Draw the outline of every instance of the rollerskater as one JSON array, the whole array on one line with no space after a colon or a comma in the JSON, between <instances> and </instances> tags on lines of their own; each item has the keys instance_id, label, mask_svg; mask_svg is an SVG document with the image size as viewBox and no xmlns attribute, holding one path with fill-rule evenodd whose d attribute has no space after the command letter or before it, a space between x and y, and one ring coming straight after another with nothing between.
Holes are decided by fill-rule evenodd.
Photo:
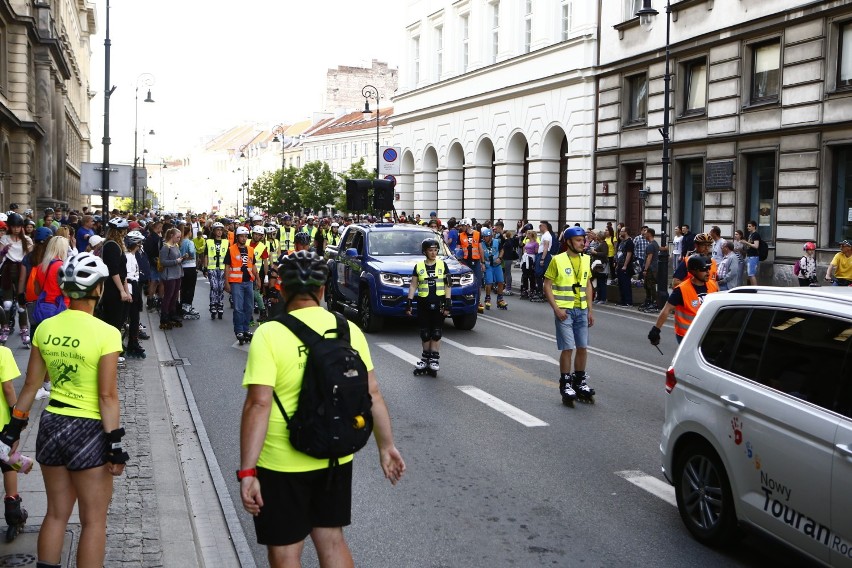
<instances>
[{"instance_id":1,"label":"rollerskater","mask_svg":"<svg viewBox=\"0 0 852 568\"><path fill-rule=\"evenodd\" d=\"M144 351L139 344L140 339L148 337L144 332L140 319L140 314L142 310L142 276L140 259L147 258L141 249L142 244L146 238L141 232L134 230L125 235L127 279L127 287L132 300L127 309L127 343L128 347L125 357L144 358ZM130 352L135 348L141 351L142 355L138 357L138 351Z\"/></svg>"},{"instance_id":2,"label":"rollerskater","mask_svg":"<svg viewBox=\"0 0 852 568\"><path fill-rule=\"evenodd\" d=\"M255 253L251 245L247 242L249 231L246 227L236 227L234 242L230 247L225 258L226 274L224 285L225 292L229 293L234 302L233 326L235 334L243 334L244 341L249 328L249 322L252 316L254 289L258 281L258 274L255 262Z\"/></svg>"},{"instance_id":3,"label":"rollerskater","mask_svg":"<svg viewBox=\"0 0 852 568\"><path fill-rule=\"evenodd\" d=\"M463 264L471 268L473 272L477 289L476 298L479 313L484 313L484 306L480 297L483 280L483 265L484 252L482 244L480 240L480 232L475 230L471 224L470 219L464 218L458 224L459 239L456 251L456 255Z\"/></svg>"},{"instance_id":4,"label":"rollerskater","mask_svg":"<svg viewBox=\"0 0 852 568\"><path fill-rule=\"evenodd\" d=\"M28 516L28 511L21 506L22 500L19 495L10 496L8 495L4 498L5 514L5 520L7 525L6 538L7 543L14 541L17 536L22 532Z\"/></svg>"},{"instance_id":5,"label":"rollerskater","mask_svg":"<svg viewBox=\"0 0 852 568\"><path fill-rule=\"evenodd\" d=\"M21 507L21 499L18 494L18 482L19 472L28 473L32 467L32 461L28 457L29 465L22 463L22 456L17 453L18 460L13 459L17 455L13 453L7 460L0 462L0 470L3 476L3 486L5 494L5 517L7 526L6 541L11 543L22 530L27 518L27 511ZM3 386L2 390L3 394L2 403L0 407L0 425L6 427L12 418L11 410L17 402L16 393L12 381L21 374L11 349L4 347L0 347L0 382Z\"/></svg>"},{"instance_id":6,"label":"rollerskater","mask_svg":"<svg viewBox=\"0 0 852 568\"><path fill-rule=\"evenodd\" d=\"M221 319L222 309L224 299L225 259L229 245L227 240L224 236L225 228L221 222L215 222L212 226L212 237L206 240L205 248L202 252L203 257L201 262L206 268L206 275L210 284L209 301L211 319Z\"/></svg>"},{"instance_id":7,"label":"rollerskater","mask_svg":"<svg viewBox=\"0 0 852 568\"><path fill-rule=\"evenodd\" d=\"M590 278L591 273L590 257L582 252L585 239L585 231L579 227L569 227L564 233L562 239L567 242L567 251L553 256L544 274L543 290L546 298L553 310L555 317L557 346L560 351L560 366L559 389L563 404L570 407L578 399L589 402L593 401L594 391L586 383L585 367L587 362L588 330L594 323L591 302L593 291ZM572 374L572 355L574 370Z\"/></svg>"},{"instance_id":8,"label":"rollerskater","mask_svg":"<svg viewBox=\"0 0 852 568\"><path fill-rule=\"evenodd\" d=\"M415 265L408 293L408 303L406 314L411 316L414 298L417 294L417 314L422 344L422 358L416 365L413 373L417 376L428 374L435 378L439 369L439 348L444 318L449 316L451 307L451 281L445 263L437 258L440 245L436 239L430 237L422 242L421 249L426 258Z\"/></svg>"},{"instance_id":9,"label":"rollerskater","mask_svg":"<svg viewBox=\"0 0 852 568\"><path fill-rule=\"evenodd\" d=\"M491 303L491 295L492 289L496 289L497 299L497 308L507 310L507 304L503 298L504 284L504 280L503 259L504 249L501 245L499 238L494 236L493 231L488 228L483 228L481 233L483 241L482 246L484 253L484 271L485 291L486 295L485 300L485 305L486 309L490 309Z\"/></svg>"},{"instance_id":10,"label":"rollerskater","mask_svg":"<svg viewBox=\"0 0 852 568\"><path fill-rule=\"evenodd\" d=\"M176 228L171 228L166 231L163 244L159 254L161 270L160 277L163 286L164 294L162 300L160 315L161 323L171 323L172 327L182 327L183 316L178 313L179 309L178 295L182 279L182 264L187 258L187 253L181 254L179 244L181 237L181 231Z\"/></svg>"}]
</instances>

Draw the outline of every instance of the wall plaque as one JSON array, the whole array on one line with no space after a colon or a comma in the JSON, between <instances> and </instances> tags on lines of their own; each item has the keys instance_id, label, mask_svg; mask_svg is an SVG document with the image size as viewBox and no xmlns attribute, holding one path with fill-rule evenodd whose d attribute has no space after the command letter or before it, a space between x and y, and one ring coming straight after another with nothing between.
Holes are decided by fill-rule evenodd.
<instances>
[{"instance_id":1,"label":"wall plaque","mask_svg":"<svg viewBox=\"0 0 852 568\"><path fill-rule=\"evenodd\" d=\"M733 161L725 161L721 162L707 162L705 168L705 190L720 189L733 189Z\"/></svg>"}]
</instances>

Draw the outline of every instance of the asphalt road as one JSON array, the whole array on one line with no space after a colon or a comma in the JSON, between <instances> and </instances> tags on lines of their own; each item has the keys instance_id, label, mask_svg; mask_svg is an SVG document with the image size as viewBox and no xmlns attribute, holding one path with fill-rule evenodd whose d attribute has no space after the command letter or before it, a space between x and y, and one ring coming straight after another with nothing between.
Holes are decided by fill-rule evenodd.
<instances>
[{"instance_id":1,"label":"asphalt road","mask_svg":"<svg viewBox=\"0 0 852 568\"><path fill-rule=\"evenodd\" d=\"M552 311L546 304L532 304L511 296L509 310L485 312L471 332L456 331L449 323L441 351L441 370L437 378L412 376L412 367L421 350L416 324L404 321L389 322L381 333L368 335L372 356L393 420L396 442L406 461L408 472L395 488L383 479L373 443L356 456L352 526L345 530L357 566L378 567L609 566L803 566L804 560L763 537L748 534L733 551L717 551L698 544L688 535L673 504L674 494L661 477L659 446L664 410L664 371L676 348L671 324L663 330L662 356L645 339L654 318L632 310L596 305L588 368L589 382L597 392L596 403L563 407L557 389L558 370ZM223 321L210 321L207 311L207 282L200 277L195 305L203 317L170 332L190 365L185 368L207 432L249 542L256 540L250 516L242 512L237 485L230 474L239 467L239 417L245 394L240 386L247 353L234 343L231 312L227 308ZM253 543L257 565L266 565L265 549ZM305 567L318 565L309 545L303 558Z\"/></svg>"}]
</instances>

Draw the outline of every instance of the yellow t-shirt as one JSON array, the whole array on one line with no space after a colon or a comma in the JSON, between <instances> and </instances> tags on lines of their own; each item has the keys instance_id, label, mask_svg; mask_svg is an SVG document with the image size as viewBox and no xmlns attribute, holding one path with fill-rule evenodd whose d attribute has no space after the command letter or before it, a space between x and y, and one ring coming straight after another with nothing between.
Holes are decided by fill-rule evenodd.
<instances>
[{"instance_id":1,"label":"yellow t-shirt","mask_svg":"<svg viewBox=\"0 0 852 568\"><path fill-rule=\"evenodd\" d=\"M833 259L830 264L836 267L834 276L837 278L846 279L852 279L852 257L846 257L842 252L838 252Z\"/></svg>"},{"instance_id":2,"label":"yellow t-shirt","mask_svg":"<svg viewBox=\"0 0 852 568\"><path fill-rule=\"evenodd\" d=\"M52 385L50 399L73 406L67 407L48 406L47 411L67 416L101 419L98 392L98 367L100 359L103 355L122 351L121 333L114 327L91 315L79 310L66 310L41 322L32 338L33 347L38 348L45 362Z\"/></svg>"},{"instance_id":3,"label":"yellow t-shirt","mask_svg":"<svg viewBox=\"0 0 852 568\"><path fill-rule=\"evenodd\" d=\"M17 377L21 374L18 366L10 349L4 346L0 346L0 383L4 383ZM11 416L9 407L5 399L0 400L0 427L9 423Z\"/></svg>"},{"instance_id":4,"label":"yellow t-shirt","mask_svg":"<svg viewBox=\"0 0 852 568\"><path fill-rule=\"evenodd\" d=\"M271 321L259 326L251 341L243 382L244 387L255 384L273 387L288 415L292 416L297 409L303 371L308 356L300 349L303 344L282 323ZM277 405L273 401L270 414L267 434L257 465L266 469L282 472L304 472L327 468L330 460L311 457L294 449L290 443L286 422ZM289 312L319 334L336 330L336 320L333 314L320 307L312 307ZM372 370L373 366L367 342L362 331L349 321L351 347L357 350L368 371ZM354 456L350 455L339 459L340 464L351 462Z\"/></svg>"}]
</instances>

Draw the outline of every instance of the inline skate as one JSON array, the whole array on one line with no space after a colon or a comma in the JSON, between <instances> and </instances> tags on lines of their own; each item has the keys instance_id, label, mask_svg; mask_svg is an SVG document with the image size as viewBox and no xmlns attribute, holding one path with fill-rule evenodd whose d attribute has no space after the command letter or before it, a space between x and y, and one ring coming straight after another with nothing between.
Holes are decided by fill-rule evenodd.
<instances>
[{"instance_id":1,"label":"inline skate","mask_svg":"<svg viewBox=\"0 0 852 568\"><path fill-rule=\"evenodd\" d=\"M595 400L594 401L595 390L587 385L586 380L589 377L582 371L574 372L571 377L572 387L576 392L577 398L580 402L584 402L594 404Z\"/></svg>"},{"instance_id":2,"label":"inline skate","mask_svg":"<svg viewBox=\"0 0 852 568\"><path fill-rule=\"evenodd\" d=\"M217 316L219 320L222 320L224 311L223 306L223 304L219 303L221 304L217 304Z\"/></svg>"},{"instance_id":3,"label":"inline skate","mask_svg":"<svg viewBox=\"0 0 852 568\"><path fill-rule=\"evenodd\" d=\"M428 365L428 374L432 377L436 377L440 367L439 364L439 360L440 356L438 352L432 351L429 358Z\"/></svg>"},{"instance_id":4,"label":"inline skate","mask_svg":"<svg viewBox=\"0 0 852 568\"><path fill-rule=\"evenodd\" d=\"M487 311L491 309L491 296L486 294L485 298L484 307Z\"/></svg>"},{"instance_id":5,"label":"inline skate","mask_svg":"<svg viewBox=\"0 0 852 568\"><path fill-rule=\"evenodd\" d=\"M252 333L246 331L246 332L236 332L236 338L240 346L250 342L252 338Z\"/></svg>"},{"instance_id":6,"label":"inline skate","mask_svg":"<svg viewBox=\"0 0 852 568\"><path fill-rule=\"evenodd\" d=\"M30 341L31 341L29 333L29 327L21 327L19 332L22 344L25 349L30 349Z\"/></svg>"},{"instance_id":7,"label":"inline skate","mask_svg":"<svg viewBox=\"0 0 852 568\"><path fill-rule=\"evenodd\" d=\"M429 367L431 356L431 351L423 351L421 356L421 360L416 363L413 373L416 376L420 376L428 374L430 372Z\"/></svg>"},{"instance_id":8,"label":"inline skate","mask_svg":"<svg viewBox=\"0 0 852 568\"><path fill-rule=\"evenodd\" d=\"M218 310L217 309L217 305L215 304L210 304L209 310L211 317L212 321L216 319Z\"/></svg>"},{"instance_id":9,"label":"inline skate","mask_svg":"<svg viewBox=\"0 0 852 568\"><path fill-rule=\"evenodd\" d=\"M200 314L192 305L188 304L182 304L183 319L188 320L196 320L200 319Z\"/></svg>"},{"instance_id":10,"label":"inline skate","mask_svg":"<svg viewBox=\"0 0 852 568\"><path fill-rule=\"evenodd\" d=\"M164 330L168 330L172 329L173 325L171 321L166 320L162 320L159 325L159 329Z\"/></svg>"},{"instance_id":11,"label":"inline skate","mask_svg":"<svg viewBox=\"0 0 852 568\"><path fill-rule=\"evenodd\" d=\"M508 305L506 301L504 300L502 295L498 295L497 298L497 305L498 309L506 310L508 309Z\"/></svg>"},{"instance_id":12,"label":"inline skate","mask_svg":"<svg viewBox=\"0 0 852 568\"><path fill-rule=\"evenodd\" d=\"M0 345L5 345L9 337L10 333L10 325L3 325L0 329Z\"/></svg>"},{"instance_id":13,"label":"inline skate","mask_svg":"<svg viewBox=\"0 0 852 568\"><path fill-rule=\"evenodd\" d=\"M126 358L137 359L146 359L146 354L145 349L141 347L138 343L134 345L129 345L124 354Z\"/></svg>"},{"instance_id":14,"label":"inline skate","mask_svg":"<svg viewBox=\"0 0 852 568\"><path fill-rule=\"evenodd\" d=\"M573 407L574 403L578 396L571 383L571 379L572 375L565 373L560 376L559 383L559 389L563 405Z\"/></svg>"},{"instance_id":15,"label":"inline skate","mask_svg":"<svg viewBox=\"0 0 852 568\"><path fill-rule=\"evenodd\" d=\"M22 500L20 496L16 495L14 496L6 496L4 500L5 510L5 518L7 525L6 538L6 542L12 542L22 532L28 516L28 511L21 506Z\"/></svg>"}]
</instances>

